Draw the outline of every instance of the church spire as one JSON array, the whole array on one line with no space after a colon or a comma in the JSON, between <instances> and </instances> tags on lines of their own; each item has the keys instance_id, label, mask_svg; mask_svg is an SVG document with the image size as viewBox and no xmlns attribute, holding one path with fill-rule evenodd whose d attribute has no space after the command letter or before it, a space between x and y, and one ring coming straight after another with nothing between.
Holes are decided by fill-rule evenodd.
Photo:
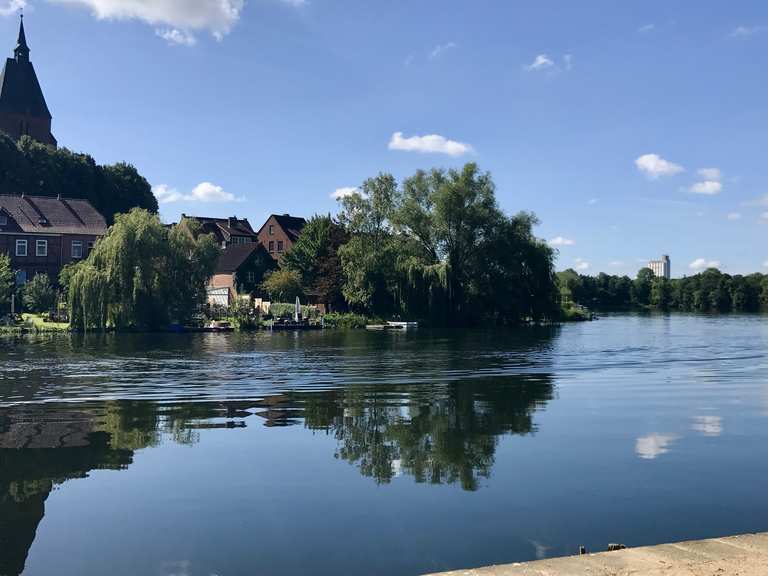
<instances>
[{"instance_id":1,"label":"church spire","mask_svg":"<svg viewBox=\"0 0 768 576\"><path fill-rule=\"evenodd\" d=\"M16 47L13 51L17 61L25 60L28 61L29 57L30 50L27 44L24 27L23 14L20 14L20 25L19 34Z\"/></svg>"}]
</instances>

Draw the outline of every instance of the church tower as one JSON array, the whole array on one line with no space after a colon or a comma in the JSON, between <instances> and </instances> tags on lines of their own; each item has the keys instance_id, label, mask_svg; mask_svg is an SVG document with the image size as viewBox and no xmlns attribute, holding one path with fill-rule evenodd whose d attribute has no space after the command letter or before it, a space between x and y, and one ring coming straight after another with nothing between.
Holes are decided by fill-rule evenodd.
<instances>
[{"instance_id":1,"label":"church tower","mask_svg":"<svg viewBox=\"0 0 768 576\"><path fill-rule=\"evenodd\" d=\"M56 147L58 143L51 132L51 122L52 118L29 56L30 52L26 39L22 14L17 44L13 58L8 58L0 75L0 130L16 140L25 134L41 143Z\"/></svg>"}]
</instances>

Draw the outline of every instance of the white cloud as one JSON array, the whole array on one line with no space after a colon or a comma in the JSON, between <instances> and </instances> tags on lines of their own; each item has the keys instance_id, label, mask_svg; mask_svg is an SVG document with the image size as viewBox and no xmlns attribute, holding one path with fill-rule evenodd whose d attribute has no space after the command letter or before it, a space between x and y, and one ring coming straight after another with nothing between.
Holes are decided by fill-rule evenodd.
<instances>
[{"instance_id":1,"label":"white cloud","mask_svg":"<svg viewBox=\"0 0 768 576\"><path fill-rule=\"evenodd\" d=\"M458 46L453 42L447 42L449 43L438 45L432 50L429 55L429 59L435 59L442 55L445 51L456 48Z\"/></svg>"},{"instance_id":2,"label":"white cloud","mask_svg":"<svg viewBox=\"0 0 768 576\"><path fill-rule=\"evenodd\" d=\"M573 66L573 56L570 54L565 54L563 57L563 64L566 70L568 71L572 70Z\"/></svg>"},{"instance_id":3,"label":"white cloud","mask_svg":"<svg viewBox=\"0 0 768 576\"><path fill-rule=\"evenodd\" d=\"M26 0L6 0L0 4L0 16L10 16L15 14L24 9L27 5Z\"/></svg>"},{"instance_id":4,"label":"white cloud","mask_svg":"<svg viewBox=\"0 0 768 576\"><path fill-rule=\"evenodd\" d=\"M355 195L359 195L361 194L360 190L356 187L344 187L336 189L333 193L329 194L332 199L338 200Z\"/></svg>"},{"instance_id":5,"label":"white cloud","mask_svg":"<svg viewBox=\"0 0 768 576\"><path fill-rule=\"evenodd\" d=\"M580 271L585 271L589 269L590 267L590 263L586 261L581 258L576 258L575 261L575 267L574 265L575 270Z\"/></svg>"},{"instance_id":6,"label":"white cloud","mask_svg":"<svg viewBox=\"0 0 768 576\"><path fill-rule=\"evenodd\" d=\"M742 216L741 213L737 212L731 212L726 215L727 220L732 221L736 221L740 220Z\"/></svg>"},{"instance_id":7,"label":"white cloud","mask_svg":"<svg viewBox=\"0 0 768 576\"><path fill-rule=\"evenodd\" d=\"M764 27L760 26L746 26L742 25L737 27L729 34L733 37L749 37L753 35L762 31Z\"/></svg>"},{"instance_id":8,"label":"white cloud","mask_svg":"<svg viewBox=\"0 0 768 576\"><path fill-rule=\"evenodd\" d=\"M164 184L153 186L152 191L160 204L165 204L184 201L210 203L219 202L232 202L238 199L232 194L227 192L221 187L209 182L202 182L193 189L190 194L183 194L176 189Z\"/></svg>"},{"instance_id":9,"label":"white cloud","mask_svg":"<svg viewBox=\"0 0 768 576\"><path fill-rule=\"evenodd\" d=\"M719 416L697 416L693 418L693 422L691 426L691 429L704 435L710 437L716 437L722 435L722 418Z\"/></svg>"},{"instance_id":10,"label":"white cloud","mask_svg":"<svg viewBox=\"0 0 768 576\"><path fill-rule=\"evenodd\" d=\"M565 238L561 236L557 236L557 237L550 239L548 243L552 246L570 246L575 245L575 241L571 239Z\"/></svg>"},{"instance_id":11,"label":"white cloud","mask_svg":"<svg viewBox=\"0 0 768 576\"><path fill-rule=\"evenodd\" d=\"M470 145L460 142L448 139L440 135L432 135L404 137L402 132L396 132L392 136L388 146L389 150L412 151L423 153L437 153L446 154L450 156L457 157L473 151Z\"/></svg>"},{"instance_id":12,"label":"white cloud","mask_svg":"<svg viewBox=\"0 0 768 576\"><path fill-rule=\"evenodd\" d=\"M768 206L768 194L766 194L752 201L743 202L742 205L745 206Z\"/></svg>"},{"instance_id":13,"label":"white cloud","mask_svg":"<svg viewBox=\"0 0 768 576\"><path fill-rule=\"evenodd\" d=\"M721 263L717 260L708 260L704 258L698 258L689 264L689 267L691 270L698 271L704 270L710 268L719 268Z\"/></svg>"},{"instance_id":14,"label":"white cloud","mask_svg":"<svg viewBox=\"0 0 768 576\"><path fill-rule=\"evenodd\" d=\"M107 20L139 20L154 26L174 28L187 32L194 30L207 30L219 40L228 33L239 19L244 5L244 0L51 0L59 3L84 6L90 8L96 18Z\"/></svg>"},{"instance_id":15,"label":"white cloud","mask_svg":"<svg viewBox=\"0 0 768 576\"><path fill-rule=\"evenodd\" d=\"M768 211L767 211L760 214L760 219L763 221L768 222Z\"/></svg>"},{"instance_id":16,"label":"white cloud","mask_svg":"<svg viewBox=\"0 0 768 576\"><path fill-rule=\"evenodd\" d=\"M700 175L702 179L712 181L719 181L722 179L722 175L721 171L717 168L703 168L698 170L698 174Z\"/></svg>"},{"instance_id":17,"label":"white cloud","mask_svg":"<svg viewBox=\"0 0 768 576\"><path fill-rule=\"evenodd\" d=\"M588 201L588 205L595 205L599 202L599 198L592 198Z\"/></svg>"},{"instance_id":18,"label":"white cloud","mask_svg":"<svg viewBox=\"0 0 768 576\"><path fill-rule=\"evenodd\" d=\"M535 58L531 64L526 66L526 70L531 71L540 71L552 68L555 66L554 61L545 54L538 54Z\"/></svg>"},{"instance_id":19,"label":"white cloud","mask_svg":"<svg viewBox=\"0 0 768 576\"><path fill-rule=\"evenodd\" d=\"M164 39L171 45L194 46L197 41L194 35L188 32L185 32L175 28L171 29L159 29L155 31L157 36Z\"/></svg>"},{"instance_id":20,"label":"white cloud","mask_svg":"<svg viewBox=\"0 0 768 576\"><path fill-rule=\"evenodd\" d=\"M663 176L670 176L678 174L684 171L684 167L666 160L656 154L645 154L635 160L635 164L637 168L651 179L657 179Z\"/></svg>"},{"instance_id":21,"label":"white cloud","mask_svg":"<svg viewBox=\"0 0 768 576\"><path fill-rule=\"evenodd\" d=\"M763 262L763 267L768 268L768 260L767 260Z\"/></svg>"},{"instance_id":22,"label":"white cloud","mask_svg":"<svg viewBox=\"0 0 768 576\"><path fill-rule=\"evenodd\" d=\"M689 192L696 194L707 195L715 195L719 194L722 190L722 185L720 182L712 180L708 180L706 181L698 182L693 185L689 188Z\"/></svg>"},{"instance_id":23,"label":"white cloud","mask_svg":"<svg viewBox=\"0 0 768 576\"><path fill-rule=\"evenodd\" d=\"M614 260L609 263L610 266L615 267L620 267L625 265L625 263L623 261L619 260Z\"/></svg>"},{"instance_id":24,"label":"white cloud","mask_svg":"<svg viewBox=\"0 0 768 576\"><path fill-rule=\"evenodd\" d=\"M652 460L661 455L668 453L671 445L675 441L679 438L677 435L669 434L662 434L654 433L647 436L636 439L635 452L640 458Z\"/></svg>"},{"instance_id":25,"label":"white cloud","mask_svg":"<svg viewBox=\"0 0 768 576\"><path fill-rule=\"evenodd\" d=\"M649 23L638 28L638 32L643 33L647 33L653 31L655 28L655 24L651 23Z\"/></svg>"}]
</instances>

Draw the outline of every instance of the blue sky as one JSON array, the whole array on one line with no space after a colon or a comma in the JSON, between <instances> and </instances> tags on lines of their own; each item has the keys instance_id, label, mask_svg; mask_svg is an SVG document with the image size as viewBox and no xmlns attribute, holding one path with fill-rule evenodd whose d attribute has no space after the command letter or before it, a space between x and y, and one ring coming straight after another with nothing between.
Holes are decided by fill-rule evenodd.
<instances>
[{"instance_id":1,"label":"blue sky","mask_svg":"<svg viewBox=\"0 0 768 576\"><path fill-rule=\"evenodd\" d=\"M384 170L402 179L420 168L459 166L471 160L492 173L505 211L532 210L542 219L536 233L559 247L558 268L577 267L583 272L635 273L643 260L669 253L677 277L716 262L727 273L768 272L768 177L765 147L768 134L768 3L761 1L514 1L208 0L0 0L0 44L10 57L19 23L13 9L25 5L27 33L34 63L54 117L54 133L62 146L92 154L101 164L129 160L148 178L162 198L161 215L170 222L182 213L248 217L256 227L272 212L305 215L338 210L332 195Z\"/></svg>"}]
</instances>

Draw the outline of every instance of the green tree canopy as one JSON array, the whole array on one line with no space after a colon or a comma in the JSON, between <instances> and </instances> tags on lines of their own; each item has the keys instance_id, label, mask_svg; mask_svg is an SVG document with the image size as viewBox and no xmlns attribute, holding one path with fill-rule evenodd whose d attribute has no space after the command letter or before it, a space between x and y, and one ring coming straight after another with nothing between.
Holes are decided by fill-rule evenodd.
<instances>
[{"instance_id":1,"label":"green tree canopy","mask_svg":"<svg viewBox=\"0 0 768 576\"><path fill-rule=\"evenodd\" d=\"M333 311L344 308L343 288L344 278L339 249L350 240L344 227L330 216L316 216L308 221L297 241L288 253L283 256L280 263L282 268L296 272L300 275L304 294L315 296L319 301L328 305Z\"/></svg>"},{"instance_id":2,"label":"green tree canopy","mask_svg":"<svg viewBox=\"0 0 768 576\"><path fill-rule=\"evenodd\" d=\"M557 294L551 249L533 235L533 226L538 222L533 214L523 213L508 218L497 206L493 181L488 173L482 173L475 164L468 164L461 170L418 172L399 187L392 176L384 174L364 182L360 193L344 199L340 221L347 229L351 240L339 250L345 277L344 296L354 309L375 314L399 314L430 319L434 322L460 324L485 321L513 323L528 319L553 318L557 313Z\"/></svg>"},{"instance_id":3,"label":"green tree canopy","mask_svg":"<svg viewBox=\"0 0 768 576\"><path fill-rule=\"evenodd\" d=\"M22 297L25 306L30 312L38 313L50 311L56 303L56 292L53 287L47 274L37 274L24 286Z\"/></svg>"},{"instance_id":4,"label":"green tree canopy","mask_svg":"<svg viewBox=\"0 0 768 576\"><path fill-rule=\"evenodd\" d=\"M267 273L261 287L263 291L267 293L274 302L290 302L303 295L301 279L300 275L296 271L285 269L279 269Z\"/></svg>"},{"instance_id":5,"label":"green tree canopy","mask_svg":"<svg viewBox=\"0 0 768 576\"><path fill-rule=\"evenodd\" d=\"M87 199L103 215L109 224L113 223L115 214L127 212L134 207L140 207L157 213L158 205L148 182L131 165L122 163L111 166L99 166L90 155L72 152L65 148L54 149L34 141L28 137L23 137L17 142L0 132L0 188L6 193L44 196Z\"/></svg>"}]
</instances>

